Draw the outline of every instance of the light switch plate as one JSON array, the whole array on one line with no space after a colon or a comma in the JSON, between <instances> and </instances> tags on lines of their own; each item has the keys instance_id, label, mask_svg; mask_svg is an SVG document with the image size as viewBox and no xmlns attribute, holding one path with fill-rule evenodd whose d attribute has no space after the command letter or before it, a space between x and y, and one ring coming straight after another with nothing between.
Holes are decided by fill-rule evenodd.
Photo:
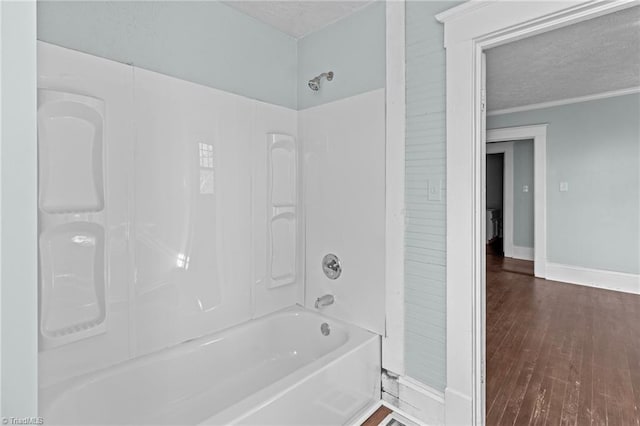
<instances>
[{"instance_id":1,"label":"light switch plate","mask_svg":"<svg viewBox=\"0 0 640 426\"><path fill-rule=\"evenodd\" d=\"M527 193L528 191L529 193L529 187L528 185L524 185L523 188L523 192Z\"/></svg>"},{"instance_id":2,"label":"light switch plate","mask_svg":"<svg viewBox=\"0 0 640 426\"><path fill-rule=\"evenodd\" d=\"M427 180L427 199L430 201L441 201L441 180L438 179L434 180Z\"/></svg>"},{"instance_id":3,"label":"light switch plate","mask_svg":"<svg viewBox=\"0 0 640 426\"><path fill-rule=\"evenodd\" d=\"M568 192L569 188L568 187L568 182L560 182L559 188L560 192Z\"/></svg>"}]
</instances>

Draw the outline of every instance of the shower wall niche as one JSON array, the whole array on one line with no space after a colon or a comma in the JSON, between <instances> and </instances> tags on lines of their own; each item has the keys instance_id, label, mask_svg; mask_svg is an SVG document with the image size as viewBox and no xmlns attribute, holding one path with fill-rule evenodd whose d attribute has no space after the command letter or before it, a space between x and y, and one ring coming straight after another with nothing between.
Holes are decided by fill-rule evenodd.
<instances>
[{"instance_id":1,"label":"shower wall niche","mask_svg":"<svg viewBox=\"0 0 640 426\"><path fill-rule=\"evenodd\" d=\"M92 97L60 91L41 89L38 94L39 197L40 265L41 300L40 305L40 327L43 347L54 347L101 333L106 330L106 274L105 261L104 166L104 126L105 110L103 101Z\"/></svg>"},{"instance_id":2,"label":"shower wall niche","mask_svg":"<svg viewBox=\"0 0 640 426\"><path fill-rule=\"evenodd\" d=\"M267 271L268 287L272 288L295 283L297 278L298 197L297 192L297 152L295 140L292 136L281 134L267 134L267 141L268 145L267 156L268 185L267 192L268 196L267 207L268 222L267 249L268 257Z\"/></svg>"}]
</instances>

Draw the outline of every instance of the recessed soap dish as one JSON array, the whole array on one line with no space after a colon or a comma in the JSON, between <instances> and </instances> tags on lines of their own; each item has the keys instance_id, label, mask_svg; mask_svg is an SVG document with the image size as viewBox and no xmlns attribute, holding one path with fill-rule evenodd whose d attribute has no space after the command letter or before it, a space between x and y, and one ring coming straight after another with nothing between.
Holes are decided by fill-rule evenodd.
<instances>
[{"instance_id":1,"label":"recessed soap dish","mask_svg":"<svg viewBox=\"0 0 640 426\"><path fill-rule=\"evenodd\" d=\"M71 222L54 227L44 232L40 238L41 291L40 316L40 329L44 348L55 347L105 332L106 328L105 244L104 231L101 225L88 222Z\"/></svg>"},{"instance_id":2,"label":"recessed soap dish","mask_svg":"<svg viewBox=\"0 0 640 426\"><path fill-rule=\"evenodd\" d=\"M39 208L49 214L59 214L75 212L97 212L103 210L104 206L103 158L105 105L102 100L82 95L40 88L38 92L38 120L39 172Z\"/></svg>"}]
</instances>

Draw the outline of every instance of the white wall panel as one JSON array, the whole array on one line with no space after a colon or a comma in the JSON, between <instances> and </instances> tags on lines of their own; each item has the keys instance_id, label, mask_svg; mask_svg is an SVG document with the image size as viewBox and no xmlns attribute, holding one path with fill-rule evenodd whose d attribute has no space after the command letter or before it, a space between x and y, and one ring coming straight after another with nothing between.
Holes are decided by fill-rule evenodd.
<instances>
[{"instance_id":1,"label":"white wall panel","mask_svg":"<svg viewBox=\"0 0 640 426\"><path fill-rule=\"evenodd\" d=\"M136 147L135 158L135 312L136 356L247 320L250 316L250 259L240 254L250 252L249 201L250 203L250 168L247 161L254 109L251 101L163 75L135 68ZM200 163L201 146L212 147L213 169ZM213 191L207 191L200 187L201 172L213 174Z\"/></svg>"},{"instance_id":2,"label":"white wall panel","mask_svg":"<svg viewBox=\"0 0 640 426\"><path fill-rule=\"evenodd\" d=\"M95 222L101 214L100 226L104 225L106 248L106 283L107 289L106 310L106 332L44 351L41 343L39 361L39 384L43 385L70 376L92 371L124 360L129 357L129 286L132 274L128 242L130 195L130 176L132 163L133 133L132 68L125 65L43 43L38 43L38 88L92 97L104 101L104 136L105 174L109 180L104 197L104 208L101 213L87 212L64 216L74 220ZM40 218L42 232L44 218L42 214ZM51 220L51 215L45 215Z\"/></svg>"},{"instance_id":3,"label":"white wall panel","mask_svg":"<svg viewBox=\"0 0 640 426\"><path fill-rule=\"evenodd\" d=\"M271 289L256 279L262 271L253 265L265 265L264 253L255 250L264 242L266 223L258 212L266 212L266 133L285 133L297 137L297 114L295 110L276 106L104 59L39 42L39 87L101 99L104 104L104 130L105 176L104 213L86 212L77 218L88 222L105 219L107 322L103 333L54 347L40 346L40 385L45 386L76 375L92 371L196 337L223 329L301 301L303 280L300 276L294 283Z\"/></svg>"},{"instance_id":4,"label":"white wall panel","mask_svg":"<svg viewBox=\"0 0 640 426\"><path fill-rule=\"evenodd\" d=\"M255 317L295 304L302 284L301 279L291 285L270 289L258 278L260 266L265 263L264 252L254 252L263 245L266 228L258 212L266 212L266 188L265 184L267 133L274 132L296 135L296 111L267 104L136 68L135 72L137 133L136 140L136 263L137 267L136 298L136 354L142 354L198 336L229 327ZM203 168L198 156L201 144L212 147L213 169ZM213 172L213 194L203 190L202 172Z\"/></svg>"},{"instance_id":5,"label":"white wall panel","mask_svg":"<svg viewBox=\"0 0 640 426\"><path fill-rule=\"evenodd\" d=\"M301 111L299 118L300 133L303 144L304 168L303 178L306 216L306 288L305 305L313 310L316 298L326 294L335 295L335 304L321 309L325 313L384 335L385 251L385 90L379 89L370 92ZM332 252L340 258L343 271L338 280L329 280L323 273L321 263L324 256Z\"/></svg>"},{"instance_id":6,"label":"white wall panel","mask_svg":"<svg viewBox=\"0 0 640 426\"><path fill-rule=\"evenodd\" d=\"M287 108L264 103L256 103L256 111L251 144L251 153L253 157L252 211L253 221L253 237L254 291L254 318L302 301L303 287L304 283L302 250L304 242L300 228L298 234L298 278L295 285L287 285L279 287L269 288L266 281L267 247L267 190L268 186L267 177L267 151L268 145L267 134L274 133L297 135L297 112ZM298 180L300 181L301 173L298 169ZM296 137L299 152L299 142Z\"/></svg>"}]
</instances>

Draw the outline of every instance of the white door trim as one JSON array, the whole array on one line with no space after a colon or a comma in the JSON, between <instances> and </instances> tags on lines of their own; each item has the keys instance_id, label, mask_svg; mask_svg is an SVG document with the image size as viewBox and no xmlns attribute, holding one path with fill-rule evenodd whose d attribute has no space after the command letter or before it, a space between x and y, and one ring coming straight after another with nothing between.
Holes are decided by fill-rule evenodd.
<instances>
[{"instance_id":1,"label":"white door trim","mask_svg":"<svg viewBox=\"0 0 640 426\"><path fill-rule=\"evenodd\" d=\"M497 141L509 141L533 139L534 149L534 273L536 277L546 278L546 251L547 245L546 238L547 234L546 229L546 154L547 124L539 124L541 125L521 126L487 130L486 137L487 143ZM513 220L512 222L510 248L512 258L514 253L513 232ZM513 198L511 198L511 207L513 216ZM513 165L511 174L513 179Z\"/></svg>"},{"instance_id":2,"label":"white door trim","mask_svg":"<svg viewBox=\"0 0 640 426\"><path fill-rule=\"evenodd\" d=\"M3 326L0 335L0 416L9 423L11 418L37 417L38 399L38 292L37 261L38 257L37 210L37 131L36 1L29 0L14 2L0 2L0 207L0 231L2 242L0 254L0 322Z\"/></svg>"},{"instance_id":3,"label":"white door trim","mask_svg":"<svg viewBox=\"0 0 640 426\"><path fill-rule=\"evenodd\" d=\"M505 257L514 257L514 245L513 241L514 227L514 184L513 153L513 142L496 142L490 143L487 136L487 142L486 154L504 154L503 189L503 248Z\"/></svg>"},{"instance_id":4,"label":"white door trim","mask_svg":"<svg viewBox=\"0 0 640 426\"><path fill-rule=\"evenodd\" d=\"M482 89L484 81L482 70L482 56L485 49L637 5L633 0L551 1L503 1L477 0L447 11L435 17L445 24L444 44L446 48L447 186L447 251L446 261L447 283L447 355L447 387L445 393L445 418L447 424L485 424L484 344L484 270L485 264L482 220L485 214L483 198L485 145L483 127L486 114L482 107Z\"/></svg>"},{"instance_id":5,"label":"white door trim","mask_svg":"<svg viewBox=\"0 0 640 426\"><path fill-rule=\"evenodd\" d=\"M405 224L404 220L405 194L405 44L405 1L386 2L386 176L385 274L385 334L382 340L382 364L384 368L400 375L405 375L404 354L404 238Z\"/></svg>"}]
</instances>

